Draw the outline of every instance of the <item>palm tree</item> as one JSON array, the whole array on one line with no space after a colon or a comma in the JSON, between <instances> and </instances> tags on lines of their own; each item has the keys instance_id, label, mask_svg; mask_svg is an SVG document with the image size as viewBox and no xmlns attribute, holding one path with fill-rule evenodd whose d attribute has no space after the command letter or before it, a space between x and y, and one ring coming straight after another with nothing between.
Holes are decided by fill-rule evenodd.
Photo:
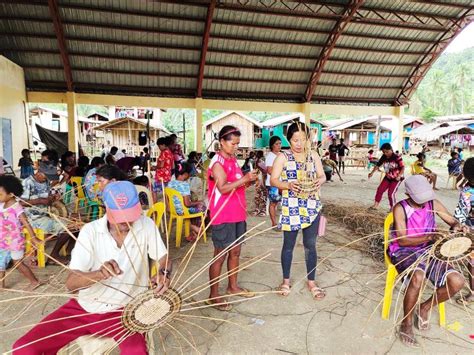
<instances>
[{"instance_id":1,"label":"palm tree","mask_svg":"<svg viewBox=\"0 0 474 355\"><path fill-rule=\"evenodd\" d=\"M470 66L469 66L465 63L461 63L457 68L457 69L455 73L455 79L456 81L459 85L461 89L460 91L461 97L460 104L461 102L461 113L464 113L465 93L466 88L466 84L469 84L468 81L470 77Z\"/></svg>"},{"instance_id":2,"label":"palm tree","mask_svg":"<svg viewBox=\"0 0 474 355\"><path fill-rule=\"evenodd\" d=\"M438 111L442 111L442 104L441 106L442 98L442 92L444 91L445 87L445 76L443 71L439 70L434 70L431 79L431 86L433 90L432 101L432 105L431 105L434 109Z\"/></svg>"}]
</instances>

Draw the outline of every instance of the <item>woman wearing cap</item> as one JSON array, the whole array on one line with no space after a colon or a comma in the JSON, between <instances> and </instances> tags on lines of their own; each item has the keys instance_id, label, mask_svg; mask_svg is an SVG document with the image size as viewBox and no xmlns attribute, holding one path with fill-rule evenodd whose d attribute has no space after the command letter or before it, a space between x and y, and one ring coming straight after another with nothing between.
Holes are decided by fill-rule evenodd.
<instances>
[{"instance_id":1,"label":"woman wearing cap","mask_svg":"<svg viewBox=\"0 0 474 355\"><path fill-rule=\"evenodd\" d=\"M435 259L422 258L436 239L436 225L435 218L435 213L452 228L460 231L462 228L456 219L452 217L442 203L437 199L431 186L427 179L420 175L413 175L405 180L405 187L408 198L396 204L393 210L394 219L392 237L388 250L388 254L399 274L410 270L409 283L406 290L403 304L404 316L400 326L399 335L400 339L405 345L417 347L419 345L414 335L413 328L413 312L415 316L415 326L420 330L427 330L429 326L429 315L432 308L454 296L463 286L464 282L463 276L448 264ZM429 299L417 306L417 302L419 298L425 278L430 280L437 290Z\"/></svg>"},{"instance_id":2,"label":"woman wearing cap","mask_svg":"<svg viewBox=\"0 0 474 355\"><path fill-rule=\"evenodd\" d=\"M274 162L270 180L271 185L276 187L282 191L282 209L279 222L279 226L283 232L283 244L281 254L281 262L283 274L283 281L277 289L280 295L287 297L290 293L290 274L294 249L296 242L298 231L302 230L306 265L308 289L315 300L322 300L325 296L325 291L315 283L317 259L316 243L322 206L319 196L319 189L326 180L320 157L315 151L307 152L305 148L309 137L309 131L306 125L300 122L289 125L287 133L287 139L290 144L290 151L279 154ZM314 177L314 190L306 197L300 196L301 186L298 180L309 173Z\"/></svg>"},{"instance_id":3,"label":"woman wearing cap","mask_svg":"<svg viewBox=\"0 0 474 355\"><path fill-rule=\"evenodd\" d=\"M253 293L239 286L237 282L241 245L236 243L237 239L246 232L246 209L245 186L257 179L257 170L243 175L235 156L240 140L241 133L236 127L228 125L222 128L219 133L220 150L212 159L207 173L209 184L208 195L212 229L212 238L214 246L214 257L225 250L228 251L212 262L209 270L210 282L210 295L208 304L213 304L216 309L223 311L228 311L233 307L222 298L218 291L219 283L215 281L220 277L222 266L227 257L228 279L227 294L236 294L243 297L254 297Z\"/></svg>"},{"instance_id":4,"label":"woman wearing cap","mask_svg":"<svg viewBox=\"0 0 474 355\"><path fill-rule=\"evenodd\" d=\"M77 243L72 253L69 275L66 280L66 287L72 292L78 292L71 299L45 318L13 344L13 354L56 354L59 349L81 336L94 334L114 338L117 342L120 338L119 345L122 354L148 354L145 337L139 333L134 333L124 338L122 336L126 330L121 323L122 308L135 297L149 288L149 259L156 263L159 273L153 281L155 294L162 294L168 289L171 263L166 256L167 251L156 225L150 218L143 216L136 187L128 181L109 182L103 192L103 200L106 207L106 213L104 217L84 225L80 232Z\"/></svg>"}]
</instances>

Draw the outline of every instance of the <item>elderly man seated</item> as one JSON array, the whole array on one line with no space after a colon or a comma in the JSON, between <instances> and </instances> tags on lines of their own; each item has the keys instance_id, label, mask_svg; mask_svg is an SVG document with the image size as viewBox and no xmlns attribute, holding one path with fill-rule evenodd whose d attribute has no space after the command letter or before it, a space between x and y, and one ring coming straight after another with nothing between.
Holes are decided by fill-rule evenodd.
<instances>
[{"instance_id":1,"label":"elderly man seated","mask_svg":"<svg viewBox=\"0 0 474 355\"><path fill-rule=\"evenodd\" d=\"M45 318L25 335L13 344L13 354L55 354L64 346L84 335L97 335L119 340L125 332L121 319L124 306L135 297L149 288L149 259L159 263L157 276L152 282L156 294L161 294L168 289L171 263L166 256L167 251L156 225L150 218L143 216L136 188L128 181L110 182L103 191L103 198L106 209L106 216L87 224L81 229L78 240L72 254L69 274L66 280L66 287L73 292L78 292L69 301ZM119 346L122 354L147 354L147 347L144 335L140 333L133 333L120 341Z\"/></svg>"}]
</instances>

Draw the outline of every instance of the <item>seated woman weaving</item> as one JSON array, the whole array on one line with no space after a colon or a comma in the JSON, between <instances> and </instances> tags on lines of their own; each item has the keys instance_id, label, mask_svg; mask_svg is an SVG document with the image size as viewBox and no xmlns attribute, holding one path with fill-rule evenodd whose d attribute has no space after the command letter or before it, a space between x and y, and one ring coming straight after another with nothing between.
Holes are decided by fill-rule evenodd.
<instances>
[{"instance_id":1,"label":"seated woman weaving","mask_svg":"<svg viewBox=\"0 0 474 355\"><path fill-rule=\"evenodd\" d=\"M430 312L433 307L451 298L463 287L464 277L449 264L427 255L428 252L439 235L435 233L436 229L435 213L453 229L462 229L457 220L452 217L441 202L437 200L430 184L426 178L420 175L413 175L405 180L406 193L408 198L396 204L393 209L394 221L392 236L392 240L389 246L388 254L398 273L408 278L408 282L403 303L404 314L399 331L399 338L405 345L415 347L419 345L414 335L413 328L413 314L415 319L415 326L420 330L429 330ZM417 302L422 291L425 278L430 280L437 291L429 298L417 306Z\"/></svg>"}]
</instances>

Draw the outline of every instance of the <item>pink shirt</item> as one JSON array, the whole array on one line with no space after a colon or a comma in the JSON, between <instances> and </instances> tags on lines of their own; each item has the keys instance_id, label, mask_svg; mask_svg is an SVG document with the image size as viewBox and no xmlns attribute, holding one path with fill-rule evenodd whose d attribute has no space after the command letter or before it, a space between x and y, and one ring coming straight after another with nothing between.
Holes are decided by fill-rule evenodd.
<instances>
[{"instance_id":1,"label":"pink shirt","mask_svg":"<svg viewBox=\"0 0 474 355\"><path fill-rule=\"evenodd\" d=\"M24 244L25 242L19 217L24 211L21 205L18 202L13 205L4 209L4 203L0 203L0 249L14 251L19 251L24 250Z\"/></svg>"},{"instance_id":2,"label":"pink shirt","mask_svg":"<svg viewBox=\"0 0 474 355\"><path fill-rule=\"evenodd\" d=\"M234 182L242 178L243 174L235 157L228 159L224 158L220 153L217 153L210 162L209 168L207 173L209 185L208 194L212 225L219 225L225 223L234 223L241 222L246 220L246 211L245 186L238 187L232 194L221 194L219 190L217 189L215 181L212 177L212 169L215 164L220 164L223 168L226 174L228 183Z\"/></svg>"}]
</instances>

